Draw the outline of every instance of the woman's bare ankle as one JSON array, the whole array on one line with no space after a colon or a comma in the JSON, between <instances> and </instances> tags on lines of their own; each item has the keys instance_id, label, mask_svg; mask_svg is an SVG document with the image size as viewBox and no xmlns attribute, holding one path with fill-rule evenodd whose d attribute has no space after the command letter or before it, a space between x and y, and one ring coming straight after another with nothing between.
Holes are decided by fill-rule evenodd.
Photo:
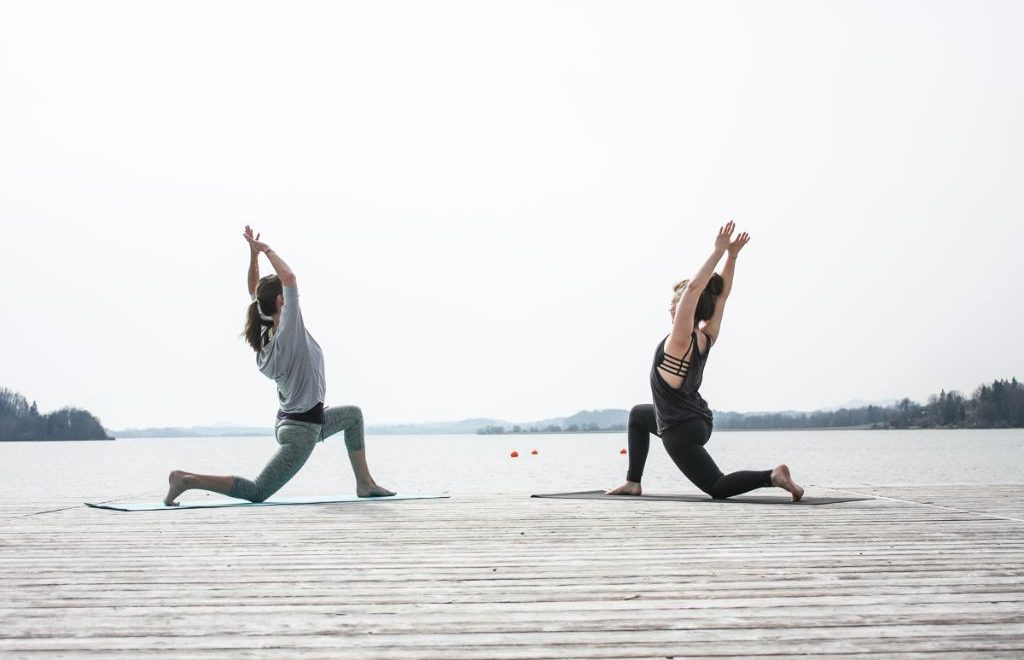
<instances>
[{"instance_id":1,"label":"woman's bare ankle","mask_svg":"<svg viewBox=\"0 0 1024 660\"><path fill-rule=\"evenodd\" d=\"M395 495L395 492L381 486L371 479L367 480L357 480L356 492L358 497L364 498L371 497L386 497Z\"/></svg>"},{"instance_id":2,"label":"woman's bare ankle","mask_svg":"<svg viewBox=\"0 0 1024 660\"><path fill-rule=\"evenodd\" d=\"M177 506L177 497L194 486L194 476L189 473L178 470L173 470L168 477L169 488L164 500L165 506Z\"/></svg>"},{"instance_id":3,"label":"woman's bare ankle","mask_svg":"<svg viewBox=\"0 0 1024 660\"><path fill-rule=\"evenodd\" d=\"M605 495L621 495L638 496L642 495L642 488L640 482L629 481L627 480L624 484L616 488L606 491Z\"/></svg>"},{"instance_id":4,"label":"woman's bare ankle","mask_svg":"<svg viewBox=\"0 0 1024 660\"><path fill-rule=\"evenodd\" d=\"M788 466L784 464L780 464L771 472L771 481L773 486L782 488L791 493L793 501L799 501L802 497L804 493L804 489L795 483L791 475Z\"/></svg>"}]
</instances>

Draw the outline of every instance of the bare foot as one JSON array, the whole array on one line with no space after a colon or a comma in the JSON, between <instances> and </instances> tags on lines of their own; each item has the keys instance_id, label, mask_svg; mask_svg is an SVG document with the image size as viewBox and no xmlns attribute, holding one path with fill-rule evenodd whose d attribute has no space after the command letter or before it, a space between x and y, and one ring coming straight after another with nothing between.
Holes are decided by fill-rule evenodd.
<instances>
[{"instance_id":1,"label":"bare foot","mask_svg":"<svg viewBox=\"0 0 1024 660\"><path fill-rule=\"evenodd\" d=\"M638 496L642 495L641 483L637 482L626 481L622 486L606 491L605 495L623 495Z\"/></svg>"},{"instance_id":2,"label":"bare foot","mask_svg":"<svg viewBox=\"0 0 1024 660\"><path fill-rule=\"evenodd\" d=\"M771 482L773 486L782 488L790 492L794 502L800 501L804 493L804 489L795 483L792 478L789 469L787 465L783 464L773 470L771 476Z\"/></svg>"},{"instance_id":3,"label":"bare foot","mask_svg":"<svg viewBox=\"0 0 1024 660\"><path fill-rule=\"evenodd\" d=\"M374 482L370 482L369 484L357 484L357 496L361 498L386 497L395 495L396 493L378 485Z\"/></svg>"},{"instance_id":4,"label":"bare foot","mask_svg":"<svg viewBox=\"0 0 1024 660\"><path fill-rule=\"evenodd\" d=\"M179 506L176 500L178 496L192 487L191 474L178 470L170 472L168 479L169 483L169 489L164 501L165 506Z\"/></svg>"}]
</instances>

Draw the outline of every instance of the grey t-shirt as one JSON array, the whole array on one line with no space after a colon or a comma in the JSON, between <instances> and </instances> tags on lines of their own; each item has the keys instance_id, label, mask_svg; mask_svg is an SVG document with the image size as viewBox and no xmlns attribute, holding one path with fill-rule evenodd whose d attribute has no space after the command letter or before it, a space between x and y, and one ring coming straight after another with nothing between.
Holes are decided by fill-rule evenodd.
<instances>
[{"instance_id":1,"label":"grey t-shirt","mask_svg":"<svg viewBox=\"0 0 1024 660\"><path fill-rule=\"evenodd\" d=\"M299 294L296 287L283 287L284 304L282 308L278 326L271 339L257 355L259 371L276 382L281 411L288 413L304 412L324 401L325 393L324 361L321 348L305 328L299 303Z\"/></svg>"}]
</instances>

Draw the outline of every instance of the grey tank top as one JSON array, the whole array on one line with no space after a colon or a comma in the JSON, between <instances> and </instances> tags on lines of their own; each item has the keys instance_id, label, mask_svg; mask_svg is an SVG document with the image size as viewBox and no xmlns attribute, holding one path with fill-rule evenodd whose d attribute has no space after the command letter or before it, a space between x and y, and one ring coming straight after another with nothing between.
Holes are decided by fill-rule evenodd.
<instances>
[{"instance_id":1,"label":"grey tank top","mask_svg":"<svg viewBox=\"0 0 1024 660\"><path fill-rule=\"evenodd\" d=\"M664 339L658 343L650 375L650 380L656 419L659 434L672 427L694 419L701 419L710 425L713 423L713 415L708 405L699 392L705 365L710 347L702 354L700 350L695 330L691 335L692 349L691 357L679 388L674 388L663 379L658 368L663 364L672 372L680 375L681 370L686 368L686 363L678 358L664 353Z\"/></svg>"}]
</instances>

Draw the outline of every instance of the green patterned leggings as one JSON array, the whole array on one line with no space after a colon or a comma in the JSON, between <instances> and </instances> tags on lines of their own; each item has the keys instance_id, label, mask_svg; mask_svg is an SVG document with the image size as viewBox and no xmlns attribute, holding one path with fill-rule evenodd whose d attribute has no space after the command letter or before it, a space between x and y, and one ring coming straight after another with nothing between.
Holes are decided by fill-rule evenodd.
<instances>
[{"instance_id":1,"label":"green patterned leggings","mask_svg":"<svg viewBox=\"0 0 1024 660\"><path fill-rule=\"evenodd\" d=\"M286 419L277 421L275 433L280 448L254 481L235 476L230 496L252 502L263 502L287 483L306 462L316 443L344 430L347 450L353 452L364 449L364 424L361 410L354 405L325 408L323 425Z\"/></svg>"}]
</instances>

